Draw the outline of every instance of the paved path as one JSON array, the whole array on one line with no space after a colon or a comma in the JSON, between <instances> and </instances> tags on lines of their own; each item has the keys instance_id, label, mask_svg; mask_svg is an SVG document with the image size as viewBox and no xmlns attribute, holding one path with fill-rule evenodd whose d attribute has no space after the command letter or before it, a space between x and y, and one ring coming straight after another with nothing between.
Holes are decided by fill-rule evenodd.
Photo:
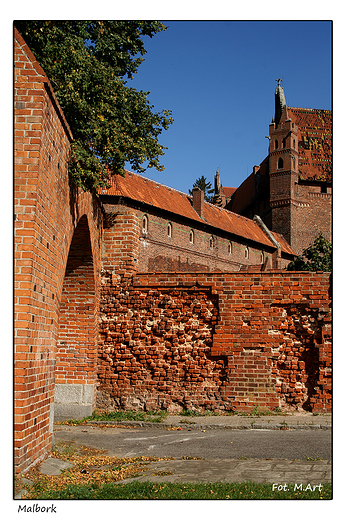
<instances>
[{"instance_id":1,"label":"paved path","mask_svg":"<svg viewBox=\"0 0 346 520\"><path fill-rule=\"evenodd\" d=\"M158 429L147 424L146 427L133 426L124 428L120 425L116 426L76 425L56 425L54 432L54 441L57 445L65 443L76 447L85 445L100 450L105 450L109 456L124 457L146 456L159 457L173 457L177 459L188 456L206 459L271 459L275 458L297 460L331 459L331 450L332 438L330 430L314 429L233 429L204 427L179 429L170 427Z\"/></svg>"},{"instance_id":2,"label":"paved path","mask_svg":"<svg viewBox=\"0 0 346 520\"><path fill-rule=\"evenodd\" d=\"M239 482L249 480L279 485L290 484L301 486L303 491L310 492L310 486L318 486L330 482L332 478L332 469L331 460L293 460L281 458L279 453L277 458L268 459L252 458L245 460L227 458L206 458L201 460L177 459L165 461L152 462L142 468L136 480L159 482ZM257 429L272 430L331 430L331 414L316 416L308 413L288 416L264 416L260 417L222 416L194 417L169 416L161 423L122 422L117 424L125 426L136 426L136 430L143 428L151 428L153 432L158 428L168 429L169 428L193 431L195 429L203 430L214 429L253 430ZM48 458L41 465L41 472L45 474L58 474L70 464L63 461ZM121 482L127 482L135 479L128 479ZM87 437L83 443L87 446ZM54 428L58 432L59 426ZM15 498L20 498L20 494Z\"/></svg>"},{"instance_id":3,"label":"paved path","mask_svg":"<svg viewBox=\"0 0 346 520\"><path fill-rule=\"evenodd\" d=\"M277 459L273 460L265 460L255 459L245 460L223 459L205 459L203 460L174 460L154 462L144 468L143 475L126 481L132 480L158 482L243 482L249 480L260 483L282 484L286 483L319 485L331 481L331 461L294 461Z\"/></svg>"},{"instance_id":4,"label":"paved path","mask_svg":"<svg viewBox=\"0 0 346 520\"><path fill-rule=\"evenodd\" d=\"M269 460L257 459L243 460L229 459L177 460L153 461L142 467L138 476L120 481L123 483L132 481L171 482L243 482L249 480L260 483L282 484L287 483L319 485L331 481L331 461L324 460L312 461L293 461L285 459L275 459ZM61 470L71 467L71 463L48 457L41 465L41 473L51 475L58 475Z\"/></svg>"}]
</instances>

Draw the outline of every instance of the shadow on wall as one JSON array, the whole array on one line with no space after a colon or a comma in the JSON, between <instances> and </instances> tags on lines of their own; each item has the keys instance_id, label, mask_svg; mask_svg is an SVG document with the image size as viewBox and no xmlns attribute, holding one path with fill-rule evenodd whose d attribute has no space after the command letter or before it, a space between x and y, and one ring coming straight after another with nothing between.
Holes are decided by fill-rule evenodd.
<instances>
[{"instance_id":1,"label":"shadow on wall","mask_svg":"<svg viewBox=\"0 0 346 520\"><path fill-rule=\"evenodd\" d=\"M86 214L80 220L75 230L69 252L63 285L59 318L56 364L56 376L54 410L55 420L60 420L84 417L92 412L94 401L94 389L96 366L96 336L97 332L94 270L89 228Z\"/></svg>"}]
</instances>

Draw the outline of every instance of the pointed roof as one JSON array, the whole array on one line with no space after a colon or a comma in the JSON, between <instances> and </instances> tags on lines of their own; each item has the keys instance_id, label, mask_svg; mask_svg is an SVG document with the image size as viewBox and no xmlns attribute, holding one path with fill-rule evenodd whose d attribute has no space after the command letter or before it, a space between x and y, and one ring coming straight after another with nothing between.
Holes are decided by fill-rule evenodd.
<instances>
[{"instance_id":1,"label":"pointed roof","mask_svg":"<svg viewBox=\"0 0 346 520\"><path fill-rule=\"evenodd\" d=\"M278 82L278 86L275 91L275 123L277 126L281 118L283 111L286 107L286 102L283 87L281 87L280 82L282 81L280 78L276 80Z\"/></svg>"}]
</instances>

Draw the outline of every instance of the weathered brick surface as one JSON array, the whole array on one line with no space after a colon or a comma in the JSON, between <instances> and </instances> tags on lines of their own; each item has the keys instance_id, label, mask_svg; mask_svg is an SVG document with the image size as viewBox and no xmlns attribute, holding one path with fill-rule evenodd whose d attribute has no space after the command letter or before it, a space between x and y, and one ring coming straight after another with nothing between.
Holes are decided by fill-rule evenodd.
<instances>
[{"instance_id":1,"label":"weathered brick surface","mask_svg":"<svg viewBox=\"0 0 346 520\"><path fill-rule=\"evenodd\" d=\"M68 178L68 163L72 136L46 76L20 35L15 30L14 127L15 140L14 175L15 246L14 250L15 264L14 313L15 343L14 396L15 466L20 472L44 457L51 445L55 373L60 381L86 383L95 379L96 335L96 311L98 303L100 260L100 244L102 228L101 211L98 204L92 196L70 188ZM79 263L74 265L74 253L70 246L74 236L76 241L81 236L80 229L84 226L87 231L83 237L83 245L89 239L89 248L84 257L79 257ZM65 339L69 361L63 357L63 350L57 355L57 340L61 344ZM65 304L74 312L74 320L64 318ZM82 286L88 286L88 291L80 292ZM72 357L71 350L79 348ZM68 270L66 278L64 270L67 264ZM90 301L85 302L87 292Z\"/></svg>"},{"instance_id":2,"label":"weathered brick surface","mask_svg":"<svg viewBox=\"0 0 346 520\"><path fill-rule=\"evenodd\" d=\"M329 273L290 273L286 272L210 274L138 274L132 278L112 277L104 272L100 311L99 379L98 406L102 408L159 409L177 410L183 408L219 409L248 411L257 406L264 408L288 408L331 411L331 363Z\"/></svg>"}]
</instances>

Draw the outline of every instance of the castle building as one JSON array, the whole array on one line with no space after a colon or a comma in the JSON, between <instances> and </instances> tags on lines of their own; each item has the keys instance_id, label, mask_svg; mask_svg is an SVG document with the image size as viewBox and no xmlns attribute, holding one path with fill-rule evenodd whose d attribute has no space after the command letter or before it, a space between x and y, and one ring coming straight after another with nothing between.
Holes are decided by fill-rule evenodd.
<instances>
[{"instance_id":1,"label":"castle building","mask_svg":"<svg viewBox=\"0 0 346 520\"><path fill-rule=\"evenodd\" d=\"M259 215L270 231L282 234L294 251L299 254L313 242L317 235L322 232L323 236L331 242L332 234L332 111L302 108L293 108L287 106L281 80L277 80L278 84L275 93L275 115L269 127L269 153L259 166L254 166L253 171L233 193L228 203L224 197L222 206L234 212L249 218ZM218 172L215 177L217 186L221 187L216 192L216 199L222 201L222 188L217 178Z\"/></svg>"},{"instance_id":2,"label":"castle building","mask_svg":"<svg viewBox=\"0 0 346 520\"><path fill-rule=\"evenodd\" d=\"M287 242L280 234L270 232L260 218L249 219L205 201L204 192L195 187L191 196L131 172L126 172L125 177L117 175L110 178L111 187L100 194L100 199L106 214L104 237L110 262L115 254L119 259L119 268L141 272L218 272L238 271L255 267L259 270L284 268L296 255ZM120 256L123 240L127 240L128 244L126 257ZM104 262L108 263L105 255ZM127 224L120 225L120 221Z\"/></svg>"}]
</instances>

